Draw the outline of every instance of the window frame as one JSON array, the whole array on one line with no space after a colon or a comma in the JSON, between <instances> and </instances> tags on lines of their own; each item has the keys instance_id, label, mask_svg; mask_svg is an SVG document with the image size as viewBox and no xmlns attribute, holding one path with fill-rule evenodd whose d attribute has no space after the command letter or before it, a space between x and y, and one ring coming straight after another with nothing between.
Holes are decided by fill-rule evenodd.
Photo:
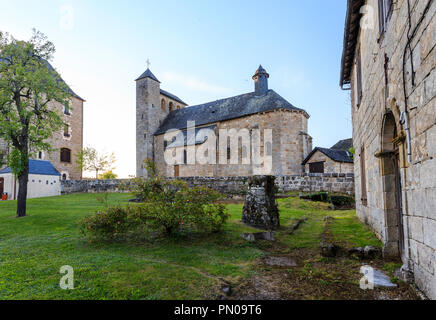
<instances>
[{"instance_id":1,"label":"window frame","mask_svg":"<svg viewBox=\"0 0 436 320\"><path fill-rule=\"evenodd\" d=\"M309 163L309 173L325 173L325 161L317 161L319 162L315 162ZM317 171L317 172L312 171L312 167L313 168L317 165L322 165L322 172Z\"/></svg>"},{"instance_id":2,"label":"window frame","mask_svg":"<svg viewBox=\"0 0 436 320\"><path fill-rule=\"evenodd\" d=\"M60 153L60 162L63 163L71 163L71 149L67 148L61 148ZM65 152L67 152L68 156L65 155Z\"/></svg>"},{"instance_id":3,"label":"window frame","mask_svg":"<svg viewBox=\"0 0 436 320\"><path fill-rule=\"evenodd\" d=\"M380 40L385 32L390 17L393 11L393 1L391 0L378 0L378 8L379 30L379 34Z\"/></svg>"},{"instance_id":4,"label":"window frame","mask_svg":"<svg viewBox=\"0 0 436 320\"><path fill-rule=\"evenodd\" d=\"M360 170L361 174L360 178L361 186L361 202L363 206L368 206L368 200L367 185L366 164L366 159L365 148L366 147L362 146L360 154Z\"/></svg>"},{"instance_id":5,"label":"window frame","mask_svg":"<svg viewBox=\"0 0 436 320\"><path fill-rule=\"evenodd\" d=\"M362 68L362 64L361 49L360 46L357 50L356 63L356 86L357 98L356 105L358 109L361 105L363 96L363 83Z\"/></svg>"}]
</instances>

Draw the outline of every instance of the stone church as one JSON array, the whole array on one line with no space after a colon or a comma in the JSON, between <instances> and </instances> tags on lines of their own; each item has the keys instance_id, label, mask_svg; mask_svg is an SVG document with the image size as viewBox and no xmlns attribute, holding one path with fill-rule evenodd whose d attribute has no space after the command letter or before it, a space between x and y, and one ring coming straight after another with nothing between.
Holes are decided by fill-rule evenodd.
<instances>
[{"instance_id":1,"label":"stone church","mask_svg":"<svg viewBox=\"0 0 436 320\"><path fill-rule=\"evenodd\" d=\"M401 275L408 280L412 279L429 298L436 299L436 2L429 0L348 0L340 86L351 91L353 130L353 142L355 150L356 205L358 217L372 228L383 242L385 256L401 258L404 264ZM374 25L368 25L369 20L361 15L366 12L374 17Z\"/></svg>"},{"instance_id":2,"label":"stone church","mask_svg":"<svg viewBox=\"0 0 436 320\"><path fill-rule=\"evenodd\" d=\"M146 176L146 171L143 164L146 159L151 159L156 163L160 173L168 177L189 177L195 176L214 177L247 176L258 174L256 167L266 167L267 158L270 162L269 175L292 175L304 173L303 161L312 150L312 139L308 133L308 114L305 110L295 107L274 91L268 88L269 73L260 66L253 77L255 91L233 97L194 106L189 106L178 97L161 89L161 83L148 68L136 81L136 141L137 177ZM188 149L198 154L206 144L216 146L216 150L204 152L209 161L200 163L190 160ZM255 161L254 156L255 147L249 144L255 140L255 135L260 142L259 147L260 160ZM168 152L181 155L176 163L168 163L165 156ZM178 132L182 137L179 142L166 138L172 132ZM191 139L189 135L191 123L195 123ZM235 143L227 142L227 138L234 139ZM226 129L229 136L222 136Z\"/></svg>"}]
</instances>

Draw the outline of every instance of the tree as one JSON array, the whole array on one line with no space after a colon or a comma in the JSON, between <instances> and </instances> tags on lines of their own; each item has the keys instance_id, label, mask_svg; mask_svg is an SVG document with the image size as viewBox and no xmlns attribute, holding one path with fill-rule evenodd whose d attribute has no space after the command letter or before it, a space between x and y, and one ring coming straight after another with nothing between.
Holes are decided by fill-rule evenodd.
<instances>
[{"instance_id":1,"label":"tree","mask_svg":"<svg viewBox=\"0 0 436 320\"><path fill-rule=\"evenodd\" d=\"M18 41L8 34L0 32L0 137L10 146L11 150L7 157L7 164L12 170L19 183L17 210L17 217L24 217L26 213L26 205L29 168L29 157L34 156L33 152L44 150L50 152L52 148L47 141L64 124L59 110L55 106L55 102L66 107L70 107L70 95L68 87L49 63L55 51L54 45L40 32L33 30L33 35L29 41Z\"/></svg>"},{"instance_id":2,"label":"tree","mask_svg":"<svg viewBox=\"0 0 436 320\"><path fill-rule=\"evenodd\" d=\"M113 166L116 160L114 153L109 154L105 153L100 155L95 148L90 147L86 147L80 152L76 156L77 162L80 169L86 171L95 171L96 175L96 179L99 179L99 172L104 171L110 171L114 169Z\"/></svg>"},{"instance_id":3,"label":"tree","mask_svg":"<svg viewBox=\"0 0 436 320\"><path fill-rule=\"evenodd\" d=\"M113 172L113 170L108 170L110 171L104 172L104 173L99 175L99 179L101 180L116 179L118 178L118 175Z\"/></svg>"}]
</instances>

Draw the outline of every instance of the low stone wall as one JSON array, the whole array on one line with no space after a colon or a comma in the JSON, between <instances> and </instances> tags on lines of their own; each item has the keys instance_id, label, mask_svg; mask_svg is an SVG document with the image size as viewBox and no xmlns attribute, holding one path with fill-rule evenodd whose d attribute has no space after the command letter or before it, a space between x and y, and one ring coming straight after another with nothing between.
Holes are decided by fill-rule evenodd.
<instances>
[{"instance_id":1,"label":"low stone wall","mask_svg":"<svg viewBox=\"0 0 436 320\"><path fill-rule=\"evenodd\" d=\"M354 193L354 174L307 174L287 176L276 176L276 185L280 192L300 191L305 192L315 192L322 191L335 192ZM204 186L218 191L226 195L230 198L241 198L246 194L247 186L249 177L185 177L180 179L188 183L189 186ZM61 190L62 194L79 193L119 192L122 191L119 186L131 183L131 180L71 180L67 181L62 181Z\"/></svg>"},{"instance_id":2,"label":"low stone wall","mask_svg":"<svg viewBox=\"0 0 436 320\"><path fill-rule=\"evenodd\" d=\"M131 182L131 180L120 180L71 180L61 181L61 194L84 193L92 193L115 192L121 192L124 190L120 190L120 186L125 185L129 185Z\"/></svg>"}]
</instances>

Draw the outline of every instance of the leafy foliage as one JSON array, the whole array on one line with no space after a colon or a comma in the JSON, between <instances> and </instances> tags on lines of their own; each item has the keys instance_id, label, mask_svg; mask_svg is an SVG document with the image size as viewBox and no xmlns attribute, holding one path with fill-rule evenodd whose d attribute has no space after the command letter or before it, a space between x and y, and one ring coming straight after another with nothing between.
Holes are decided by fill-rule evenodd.
<instances>
[{"instance_id":1,"label":"leafy foliage","mask_svg":"<svg viewBox=\"0 0 436 320\"><path fill-rule=\"evenodd\" d=\"M18 197L17 216L24 216L26 209L27 188L29 159L35 153L39 151L52 151L48 139L63 126L63 120L59 109L54 107L56 103L69 108L70 104L70 92L68 87L49 63L55 51L54 45L41 33L34 30L33 35L29 41L19 41L7 34L0 32L0 138L10 146L11 150L7 158L7 163L20 182Z\"/></svg>"},{"instance_id":2,"label":"leafy foliage","mask_svg":"<svg viewBox=\"0 0 436 320\"><path fill-rule=\"evenodd\" d=\"M118 178L118 175L113 172L113 170L108 170L110 171L104 172L104 173L99 175L99 179L101 180L116 179Z\"/></svg>"},{"instance_id":3,"label":"leafy foliage","mask_svg":"<svg viewBox=\"0 0 436 320\"><path fill-rule=\"evenodd\" d=\"M108 207L103 211L99 211L83 220L81 224L82 232L90 238L115 239L122 234L125 236L132 232L139 230L150 233L162 232L168 236L172 236L179 231L190 232L219 232L229 217L226 206L217 203L221 198L220 194L210 189L202 187L189 188L185 182L178 180L168 180L158 175L155 164L148 160L147 167L149 178L143 179L137 179L133 184L134 194L144 202L135 206L119 207Z\"/></svg>"},{"instance_id":4,"label":"leafy foliage","mask_svg":"<svg viewBox=\"0 0 436 320\"><path fill-rule=\"evenodd\" d=\"M112 173L114 162L115 164L116 160L114 153L109 154L103 153L105 154L99 154L95 148L90 147L86 147L76 155L76 159L79 167L81 170L90 171L95 171L96 175L96 179L101 179L99 175L99 171L109 171ZM108 179L107 177L102 179Z\"/></svg>"}]
</instances>

